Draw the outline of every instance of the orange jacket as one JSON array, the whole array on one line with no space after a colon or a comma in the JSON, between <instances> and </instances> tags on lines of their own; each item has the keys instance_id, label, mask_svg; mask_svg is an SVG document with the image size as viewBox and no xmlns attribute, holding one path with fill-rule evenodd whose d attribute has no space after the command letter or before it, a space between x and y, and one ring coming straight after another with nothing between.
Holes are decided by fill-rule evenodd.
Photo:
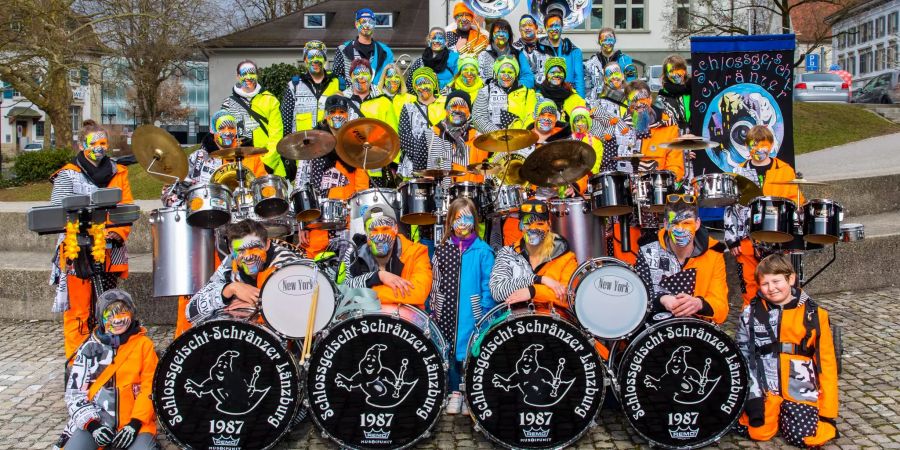
<instances>
[{"instance_id":1,"label":"orange jacket","mask_svg":"<svg viewBox=\"0 0 900 450\"><path fill-rule=\"evenodd\" d=\"M535 268L535 275L542 277L548 277L555 280L564 286L567 286L578 266L578 262L574 253L567 249L562 253L553 257L548 261ZM552 289L543 284L537 283L532 286L533 290L533 300L536 302L553 303L557 306L569 308L568 299L564 298L562 299L558 298ZM522 240L515 247L516 252L522 253Z\"/></svg>"},{"instance_id":2,"label":"orange jacket","mask_svg":"<svg viewBox=\"0 0 900 450\"><path fill-rule=\"evenodd\" d=\"M767 196L782 197L797 202L797 206L802 206L805 200L797 185L785 184L774 184L777 182L783 182L792 180L796 178L796 172L789 164L777 158L773 158L772 164L766 173L762 189L763 195ZM745 169L751 164L749 159L738 167Z\"/></svg>"},{"instance_id":3,"label":"orange jacket","mask_svg":"<svg viewBox=\"0 0 900 450\"><path fill-rule=\"evenodd\" d=\"M646 156L641 160L652 160L657 161L658 165L657 170L668 170L674 173L677 181L683 180L685 174L683 153L678 150L672 150L661 147L661 144L667 143L676 139L679 135L679 130L676 124L671 126L663 126L650 129L651 137L641 140L641 152Z\"/></svg>"},{"instance_id":4,"label":"orange jacket","mask_svg":"<svg viewBox=\"0 0 900 450\"><path fill-rule=\"evenodd\" d=\"M342 161L335 161L335 168L346 177L350 181L347 185L331 188L328 193L328 199L349 200L356 192L368 189L370 181L367 172L363 170L345 166Z\"/></svg>"},{"instance_id":5,"label":"orange jacket","mask_svg":"<svg viewBox=\"0 0 900 450\"><path fill-rule=\"evenodd\" d=\"M838 414L838 388L836 355L827 311L818 306L819 328L821 335L817 337L817 352L813 359L821 372L818 376L819 393L817 401L812 404L818 407L820 416L830 418L836 418ZM804 325L804 308L798 307L784 310L779 333L779 342L800 345L807 331ZM790 379L791 360L802 360L803 356L780 353L780 380L782 396L789 391L788 386ZM790 400L797 401L797 399L785 397Z\"/></svg>"},{"instance_id":6,"label":"orange jacket","mask_svg":"<svg viewBox=\"0 0 900 450\"><path fill-rule=\"evenodd\" d=\"M433 276L431 263L426 246L411 241L404 236L398 234L395 246L399 244L401 251L399 257L399 261L402 265L400 277L411 282L412 286L411 292L405 297L395 295L391 288L382 284L377 275L377 267L373 267L366 261L372 259L371 251L366 244L357 250L357 261L348 268L349 275L345 282L348 286L360 288L364 287L372 289L376 292L381 303L400 303L420 306L424 305L432 289Z\"/></svg>"},{"instance_id":7,"label":"orange jacket","mask_svg":"<svg viewBox=\"0 0 900 450\"><path fill-rule=\"evenodd\" d=\"M491 155L487 152L479 149L474 145L474 141L479 134L477 132L474 128L471 128L466 142L469 152L468 157L469 164L476 164L484 161ZM485 181L483 175L467 173L465 175L453 178L454 182L463 182L467 181L480 183ZM466 167L461 166L457 164L452 164L452 168L458 170L467 171ZM440 131L437 127L433 127L434 134L439 135Z\"/></svg>"}]
</instances>

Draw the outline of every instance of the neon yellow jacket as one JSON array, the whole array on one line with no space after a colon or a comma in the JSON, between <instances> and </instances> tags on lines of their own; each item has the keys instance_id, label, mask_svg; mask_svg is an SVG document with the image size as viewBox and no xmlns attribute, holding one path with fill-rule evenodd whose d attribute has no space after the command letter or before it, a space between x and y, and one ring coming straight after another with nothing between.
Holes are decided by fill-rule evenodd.
<instances>
[{"instance_id":1,"label":"neon yellow jacket","mask_svg":"<svg viewBox=\"0 0 900 450\"><path fill-rule=\"evenodd\" d=\"M251 105L251 109L267 119L265 126L268 133L264 132L262 126L256 128L253 132L253 147L265 148L269 151L261 157L262 160L265 165L272 169L274 174L281 176L286 176L286 172L280 157L276 149L277 144L283 137L284 129L280 109L280 103L278 99L268 91L263 91L252 98Z\"/></svg>"},{"instance_id":2,"label":"neon yellow jacket","mask_svg":"<svg viewBox=\"0 0 900 450\"><path fill-rule=\"evenodd\" d=\"M394 112L395 116L399 119L404 105L408 103L416 102L416 96L412 94L408 93L398 93L391 99L393 104Z\"/></svg>"}]
</instances>

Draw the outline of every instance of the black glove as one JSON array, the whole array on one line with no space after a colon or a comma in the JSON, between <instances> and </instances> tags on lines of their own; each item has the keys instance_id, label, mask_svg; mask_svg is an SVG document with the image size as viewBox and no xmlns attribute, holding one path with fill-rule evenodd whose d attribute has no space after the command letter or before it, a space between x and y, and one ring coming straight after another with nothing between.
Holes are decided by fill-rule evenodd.
<instances>
[{"instance_id":1,"label":"black glove","mask_svg":"<svg viewBox=\"0 0 900 450\"><path fill-rule=\"evenodd\" d=\"M113 439L115 432L110 427L103 425L100 421L94 420L87 425L87 429L91 434L96 444L100 447L107 446Z\"/></svg>"},{"instance_id":2,"label":"black glove","mask_svg":"<svg viewBox=\"0 0 900 450\"><path fill-rule=\"evenodd\" d=\"M112 448L125 449L129 448L133 443L142 425L140 421L136 419L133 419L117 433L112 441L111 446Z\"/></svg>"},{"instance_id":3,"label":"black glove","mask_svg":"<svg viewBox=\"0 0 900 450\"><path fill-rule=\"evenodd\" d=\"M764 424L765 416L765 397L758 397L756 398L748 399L745 404L745 413L747 414L750 427L759 427Z\"/></svg>"}]
</instances>

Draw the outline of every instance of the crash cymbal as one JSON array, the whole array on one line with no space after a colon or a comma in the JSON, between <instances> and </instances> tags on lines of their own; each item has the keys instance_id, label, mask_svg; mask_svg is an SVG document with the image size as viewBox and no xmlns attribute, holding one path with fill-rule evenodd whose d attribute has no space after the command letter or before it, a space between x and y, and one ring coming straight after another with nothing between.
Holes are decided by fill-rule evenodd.
<instances>
[{"instance_id":1,"label":"crash cymbal","mask_svg":"<svg viewBox=\"0 0 900 450\"><path fill-rule=\"evenodd\" d=\"M821 182L814 181L803 178L796 178L789 181L780 181L782 182L775 181L771 182L772 184L783 185L798 185L798 186L802 185L829 186L829 183Z\"/></svg>"},{"instance_id":2,"label":"crash cymbal","mask_svg":"<svg viewBox=\"0 0 900 450\"><path fill-rule=\"evenodd\" d=\"M719 143L707 140L701 137L690 134L681 136L668 143L661 144L661 148L666 148L680 150L701 150L719 147Z\"/></svg>"},{"instance_id":3,"label":"crash cymbal","mask_svg":"<svg viewBox=\"0 0 900 450\"><path fill-rule=\"evenodd\" d=\"M293 133L285 137L278 143L276 148L279 154L287 159L298 160L312 160L328 154L333 150L336 144L336 139L330 132L318 130L307 130Z\"/></svg>"},{"instance_id":4,"label":"crash cymbal","mask_svg":"<svg viewBox=\"0 0 900 450\"><path fill-rule=\"evenodd\" d=\"M647 157L649 156L641 153L633 153L633 154L625 156L617 156L613 157L613 159L618 160L631 160L635 158L642 158Z\"/></svg>"},{"instance_id":5,"label":"crash cymbal","mask_svg":"<svg viewBox=\"0 0 900 450\"><path fill-rule=\"evenodd\" d=\"M336 150L341 159L356 168L375 169L384 167L391 163L400 150L400 140L395 130L385 122L370 118L358 118L343 125L338 132Z\"/></svg>"},{"instance_id":6,"label":"crash cymbal","mask_svg":"<svg viewBox=\"0 0 900 450\"><path fill-rule=\"evenodd\" d=\"M211 152L209 156L217 157L226 160L231 160L239 158L237 157L244 158L261 154L265 154L268 150L265 148L260 148L247 146L247 147L225 148Z\"/></svg>"},{"instance_id":7,"label":"crash cymbal","mask_svg":"<svg viewBox=\"0 0 900 450\"><path fill-rule=\"evenodd\" d=\"M460 170L452 169L427 169L425 170L413 172L413 176L420 178L424 177L429 178L442 178L462 176L468 173Z\"/></svg>"},{"instance_id":8,"label":"crash cymbal","mask_svg":"<svg viewBox=\"0 0 900 450\"><path fill-rule=\"evenodd\" d=\"M755 198L763 195L761 188L749 179L741 175L733 174L736 182L739 194L738 203L742 205L747 206Z\"/></svg>"},{"instance_id":9,"label":"crash cymbal","mask_svg":"<svg viewBox=\"0 0 900 450\"><path fill-rule=\"evenodd\" d=\"M529 130L511 129L503 129L484 134L475 139L474 144L478 149L488 152L509 152L529 147L537 142L537 136Z\"/></svg>"},{"instance_id":10,"label":"crash cymbal","mask_svg":"<svg viewBox=\"0 0 900 450\"><path fill-rule=\"evenodd\" d=\"M132 151L139 163L146 169L151 169L147 172L156 179L167 182L172 182L174 178L183 179L187 176L188 168L187 156L180 146L177 140L168 132L152 125L142 125L135 130L132 136Z\"/></svg>"},{"instance_id":11,"label":"crash cymbal","mask_svg":"<svg viewBox=\"0 0 900 450\"><path fill-rule=\"evenodd\" d=\"M466 168L468 172L477 175L486 175L490 174L490 170L498 166L486 160L480 163L475 163L467 165Z\"/></svg>"},{"instance_id":12,"label":"crash cymbal","mask_svg":"<svg viewBox=\"0 0 900 450\"><path fill-rule=\"evenodd\" d=\"M487 174L494 176L504 184L509 185L524 185L528 181L522 178L521 171L525 158L517 154L507 154L497 162L495 167L489 170Z\"/></svg>"},{"instance_id":13,"label":"crash cymbal","mask_svg":"<svg viewBox=\"0 0 900 450\"><path fill-rule=\"evenodd\" d=\"M561 140L545 144L534 151L531 155L527 157L520 171L520 176L525 180L539 186L548 187L554 187L568 184L576 181L589 173L596 160L596 154L591 146L579 140Z\"/></svg>"}]
</instances>

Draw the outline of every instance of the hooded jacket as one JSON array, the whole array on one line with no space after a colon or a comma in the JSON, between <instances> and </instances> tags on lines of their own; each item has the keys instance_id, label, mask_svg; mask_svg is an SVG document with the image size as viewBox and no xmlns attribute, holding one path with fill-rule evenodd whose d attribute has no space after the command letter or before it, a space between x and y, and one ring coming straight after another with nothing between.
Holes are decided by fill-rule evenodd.
<instances>
[{"instance_id":1,"label":"hooded jacket","mask_svg":"<svg viewBox=\"0 0 900 450\"><path fill-rule=\"evenodd\" d=\"M331 72L326 72L322 83L317 85L312 79L311 75L307 72L300 75L298 79L289 81L284 91L280 106L285 136L294 132L313 129L317 123L324 119L324 102L327 97L340 92L340 84L338 78Z\"/></svg>"},{"instance_id":2,"label":"hooded jacket","mask_svg":"<svg viewBox=\"0 0 900 450\"><path fill-rule=\"evenodd\" d=\"M268 91L261 91L249 100L251 113L240 104L247 99L237 93L238 88L234 86L232 95L223 101L221 108L227 111L235 117L239 123L238 129L242 137L252 139L252 146L260 148L265 148L269 151L261 157L263 162L275 175L286 176L287 172L281 157L276 148L277 144L284 136L284 130L279 100Z\"/></svg>"},{"instance_id":3,"label":"hooded jacket","mask_svg":"<svg viewBox=\"0 0 900 450\"><path fill-rule=\"evenodd\" d=\"M558 47L553 47L548 38L544 37L538 41L538 50L547 57L556 56L564 58L566 61L567 72L566 73L566 81L573 85L580 96L585 98L584 62L581 49L576 46L572 41L567 38L562 38ZM541 71L544 71L542 66Z\"/></svg>"},{"instance_id":4,"label":"hooded jacket","mask_svg":"<svg viewBox=\"0 0 900 450\"><path fill-rule=\"evenodd\" d=\"M535 77L530 62L526 53L519 48L517 48L510 42L508 42L508 54L515 56L518 60L519 68L518 80L519 84L528 88L535 88ZM479 71L482 79L487 80L493 78L493 67L494 63L499 56L499 53L494 46L494 26L491 26L491 32L489 38L490 46L478 55ZM511 40L513 34L511 28L509 32Z\"/></svg>"},{"instance_id":5,"label":"hooded jacket","mask_svg":"<svg viewBox=\"0 0 900 450\"><path fill-rule=\"evenodd\" d=\"M338 77L340 90L348 89L350 76L350 65L356 59L361 57L355 49L354 44L358 38L346 41L338 47L335 53L332 69L333 73ZM369 60L372 70L372 83L377 85L381 78L381 74L386 66L394 62L394 56L390 47L382 42L372 38L373 52Z\"/></svg>"},{"instance_id":6,"label":"hooded jacket","mask_svg":"<svg viewBox=\"0 0 900 450\"><path fill-rule=\"evenodd\" d=\"M584 79L588 94L586 98L592 102L598 98L603 89L605 77L604 70L607 64L614 61L619 65L623 72L626 83L637 79L637 71L632 59L630 56L617 49L608 58L599 52L591 56L584 64Z\"/></svg>"},{"instance_id":7,"label":"hooded jacket","mask_svg":"<svg viewBox=\"0 0 900 450\"><path fill-rule=\"evenodd\" d=\"M472 124L482 134L506 128L513 128L524 129L534 121L534 111L537 101L537 96L534 90L516 84L508 91L499 86L495 80L490 80L479 92L473 103L472 114Z\"/></svg>"},{"instance_id":8,"label":"hooded jacket","mask_svg":"<svg viewBox=\"0 0 900 450\"><path fill-rule=\"evenodd\" d=\"M554 238L553 247L549 260L532 269L524 240L520 240L515 246L503 246L497 253L493 270L490 279L490 287L492 295L497 302L503 302L515 291L522 288L528 288L534 301L542 303L552 303L558 306L568 308L568 302L566 298L558 299L551 288L541 284L541 277L548 277L558 281L561 285L567 286L578 265L575 254L569 250L569 246L565 238L553 233Z\"/></svg>"},{"instance_id":9,"label":"hooded jacket","mask_svg":"<svg viewBox=\"0 0 900 450\"><path fill-rule=\"evenodd\" d=\"M403 303L422 307L431 291L432 281L432 269L428 254L428 249L424 245L410 241L402 235L398 234L390 257L386 267L387 271L412 283L412 290L407 297L396 296L391 288L382 284L378 275L378 264L368 245L360 245L355 252L355 260L349 265L344 285L353 288L369 288L375 290L381 303Z\"/></svg>"}]
</instances>

